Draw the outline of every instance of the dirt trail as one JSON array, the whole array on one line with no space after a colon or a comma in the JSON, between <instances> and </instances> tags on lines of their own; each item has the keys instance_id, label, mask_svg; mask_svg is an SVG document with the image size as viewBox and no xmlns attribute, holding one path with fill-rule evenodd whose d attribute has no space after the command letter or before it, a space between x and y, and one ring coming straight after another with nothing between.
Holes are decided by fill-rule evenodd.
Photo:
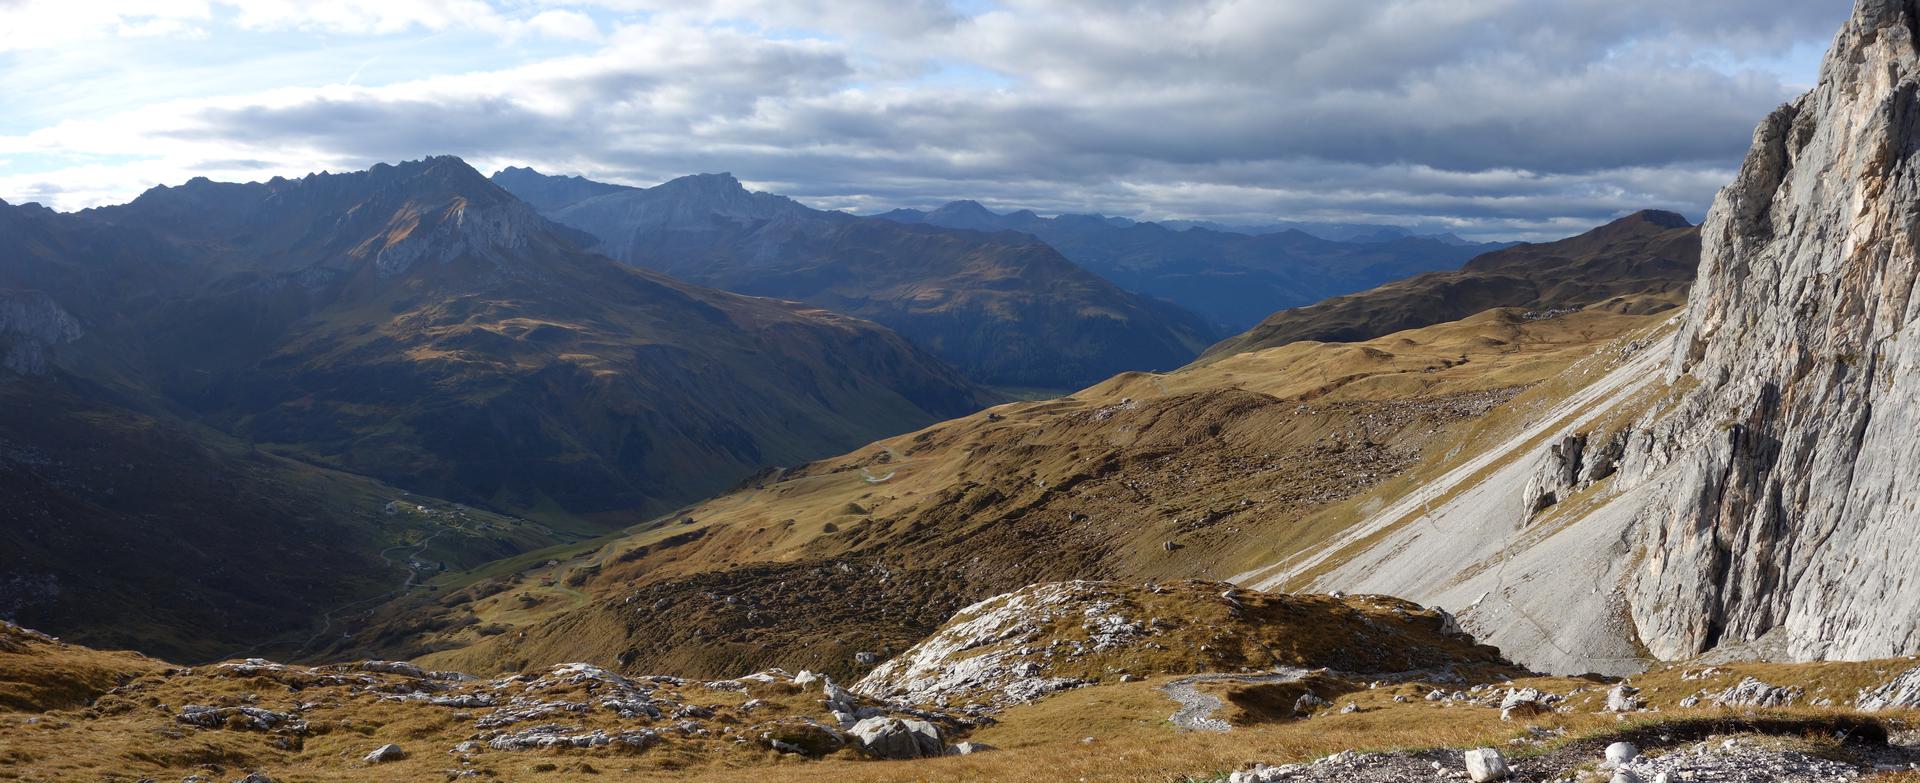
<instances>
[{"instance_id":1,"label":"dirt trail","mask_svg":"<svg viewBox=\"0 0 1920 783\"><path fill-rule=\"evenodd\" d=\"M1160 689L1181 707L1170 717L1170 721L1180 730L1218 733L1232 731L1231 723L1210 716L1224 706L1221 698L1200 691L1196 686L1201 683L1228 682L1256 685L1298 682L1310 673L1307 669L1284 668L1265 675L1227 674L1204 674L1182 678L1166 684Z\"/></svg>"}]
</instances>

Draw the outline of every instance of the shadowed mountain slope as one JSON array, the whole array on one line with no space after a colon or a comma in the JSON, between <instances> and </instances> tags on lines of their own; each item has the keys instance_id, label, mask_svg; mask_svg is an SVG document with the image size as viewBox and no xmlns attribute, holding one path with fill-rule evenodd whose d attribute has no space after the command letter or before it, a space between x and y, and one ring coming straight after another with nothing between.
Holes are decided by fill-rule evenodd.
<instances>
[{"instance_id":1,"label":"shadowed mountain slope","mask_svg":"<svg viewBox=\"0 0 1920 783\"><path fill-rule=\"evenodd\" d=\"M1493 307L1514 307L1542 311L1602 305L1620 312L1657 312L1682 304L1699 262L1699 231L1678 214L1644 210L1576 237L1550 243L1521 245L1477 257L1457 271L1424 274L1366 291L1276 313L1252 329L1209 348L1202 360L1302 341L1357 342L1400 331L1455 320Z\"/></svg>"},{"instance_id":2,"label":"shadowed mountain slope","mask_svg":"<svg viewBox=\"0 0 1920 783\"><path fill-rule=\"evenodd\" d=\"M238 185L200 181L150 191L130 204L73 214L0 204L0 455L0 486L10 510L0 556L0 612L68 635L194 657L304 627L328 608L396 590L410 557L459 568L604 531L720 490L769 465L801 461L978 408L990 399L943 363L878 325L795 305L693 287L580 250L575 233L549 222L455 158L438 158L358 172ZM545 520L537 526L424 498L389 507L407 491Z\"/></svg>"},{"instance_id":3,"label":"shadowed mountain slope","mask_svg":"<svg viewBox=\"0 0 1920 783\"><path fill-rule=\"evenodd\" d=\"M681 279L747 294L791 299L883 323L960 367L971 378L998 386L1078 388L1123 370L1171 369L1194 356L1213 333L1193 315L1164 302L1130 293L1079 267L1031 236L951 230L815 210L785 197L748 191L729 174L687 176L649 189L609 186L574 178L551 177L526 169L508 169L495 175L496 183L529 197L548 217L598 237L598 249L616 258Z\"/></svg>"}]
</instances>

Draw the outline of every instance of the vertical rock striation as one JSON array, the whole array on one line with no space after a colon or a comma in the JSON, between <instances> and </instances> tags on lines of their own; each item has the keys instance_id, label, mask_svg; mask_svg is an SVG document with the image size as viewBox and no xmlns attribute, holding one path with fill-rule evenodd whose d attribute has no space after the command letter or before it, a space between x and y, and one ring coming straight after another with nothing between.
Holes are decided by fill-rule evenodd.
<instances>
[{"instance_id":1,"label":"vertical rock striation","mask_svg":"<svg viewBox=\"0 0 1920 783\"><path fill-rule=\"evenodd\" d=\"M0 369L27 375L43 374L49 369L51 353L54 347L80 338L83 333L81 323L43 292L0 289Z\"/></svg>"},{"instance_id":2,"label":"vertical rock striation","mask_svg":"<svg viewBox=\"0 0 1920 783\"><path fill-rule=\"evenodd\" d=\"M1920 648L1920 380L1920 301L1914 297L1920 217L1920 4L1914 0L1861 0L1824 63L1818 88L1767 117L1736 180L1721 193L1704 225L1702 264L1669 367L1671 376L1693 386L1676 411L1639 426L1620 462L1625 476L1659 483L1637 521L1644 557L1627 584L1631 618L1649 652L1668 660L1765 638L1779 654L1795 659L1888 657Z\"/></svg>"}]
</instances>

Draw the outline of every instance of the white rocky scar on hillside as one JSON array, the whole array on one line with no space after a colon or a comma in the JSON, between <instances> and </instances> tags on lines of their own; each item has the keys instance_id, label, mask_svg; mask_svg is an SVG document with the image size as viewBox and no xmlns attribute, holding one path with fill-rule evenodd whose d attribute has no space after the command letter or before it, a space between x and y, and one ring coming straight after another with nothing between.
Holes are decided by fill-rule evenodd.
<instances>
[{"instance_id":1,"label":"white rocky scar on hillside","mask_svg":"<svg viewBox=\"0 0 1920 783\"><path fill-rule=\"evenodd\" d=\"M1107 594L1101 583L1080 581L1039 585L991 598L961 609L943 630L869 673L853 689L860 694L896 702L945 706L964 704L970 712L1036 700L1047 695L1092 684L1082 679L1047 675L1050 662L1121 648L1148 640L1155 632L1151 619L1127 616L1120 601ZM1062 621L1080 624L1086 639L1057 639L1041 644L1051 626Z\"/></svg>"},{"instance_id":2,"label":"white rocky scar on hillside","mask_svg":"<svg viewBox=\"0 0 1920 783\"><path fill-rule=\"evenodd\" d=\"M1820 86L1765 119L1737 179L1721 193L1703 226L1703 258L1698 282L1671 338L1575 370L1596 377L1560 404L1523 412L1533 426L1364 521L1328 551L1377 535L1358 555L1321 569L1311 589L1386 593L1457 610L1466 629L1530 668L1561 673L1631 673L1653 658L1676 661L1705 654L1796 660L1887 658L1920 649L1920 397L1920 160L1920 4L1912 0L1860 0L1823 65ZM1241 576L1256 587L1278 584L1323 564L1320 555Z\"/></svg>"}]
</instances>

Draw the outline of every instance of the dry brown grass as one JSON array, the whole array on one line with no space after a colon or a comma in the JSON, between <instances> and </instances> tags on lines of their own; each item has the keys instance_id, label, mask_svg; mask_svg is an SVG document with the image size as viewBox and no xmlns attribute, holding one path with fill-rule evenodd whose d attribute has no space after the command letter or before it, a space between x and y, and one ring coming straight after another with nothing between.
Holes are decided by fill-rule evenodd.
<instances>
[{"instance_id":1,"label":"dry brown grass","mask_svg":"<svg viewBox=\"0 0 1920 783\"><path fill-rule=\"evenodd\" d=\"M1306 343L1246 354L1164 375L1127 373L1066 398L1010 404L769 477L613 540L523 564L506 591L394 607L355 655L419 656L432 663L486 671L586 657L597 662L630 646L636 672L705 656L722 662L736 657L701 641L683 655L622 638L647 629L608 622L626 596L648 595L646 586L761 563L828 563L847 558L954 574L959 604L1039 582L1078 578L1225 578L1314 547L1365 516L1366 508L1445 468L1518 417L1519 401L1493 410L1500 428L1483 427L1475 417L1527 386L1520 400L1542 400L1579 386L1589 356L1616 339L1649 329L1659 318L1591 311L1538 322L1494 310L1468 319L1351 345ZM875 629L874 639L906 639L926 627ZM567 640L597 640L585 655ZM787 607L777 614L799 619L802 607ZM530 641L509 645L524 628Z\"/></svg>"},{"instance_id":2,"label":"dry brown grass","mask_svg":"<svg viewBox=\"0 0 1920 783\"><path fill-rule=\"evenodd\" d=\"M1710 707L1679 709L1678 700L1703 690L1719 691L1748 676L1829 696L1849 696L1917 665L1910 659L1858 663L1729 665L1704 678L1687 676L1704 667L1672 667L1633 678L1654 711L1626 720L1599 711L1606 685L1572 678L1526 678L1513 683L1571 695L1571 712L1507 723L1489 706L1424 701L1433 684L1316 683L1335 705L1304 721L1265 711L1252 723L1225 735L1176 732L1167 720L1176 706L1160 689L1172 676L1089 687L1002 712L997 723L970 736L1001 749L977 756L908 762L874 762L843 753L811 763L722 738L674 738L644 753L624 755L605 751L482 752L472 765L497 779L541 783L568 781L766 781L878 783L895 781L1116 782L1205 780L1254 763L1293 763L1351 749L1366 751L1491 745L1511 748L1518 757L1549 753L1567 743L1588 743L1624 732L1695 725L1704 719L1733 732L1753 717L1774 718L1793 741L1792 723L1849 716L1848 710L1799 707L1759 713ZM40 669L0 668L0 681L19 681L24 672L83 667L96 660L132 661L140 671L132 684L83 708L0 713L0 780L75 781L170 779L205 773L221 781L258 768L287 783L379 780L436 782L459 763L444 750L474 733L471 711L376 700L366 693L270 678L215 676L205 666L192 674L167 676L154 672L155 662L74 648L42 645ZM312 731L299 739L252 731L196 729L170 719L180 704L244 704L283 711L304 701ZM751 695L771 703L750 718L735 716L748 695L688 685L675 690L684 700L716 708L714 723L743 730L774 715L818 714L818 694L779 686L754 686ZM414 754L407 760L369 769L359 758L387 741L399 743ZM1528 737L1528 725L1564 730L1566 738L1542 745L1510 746L1507 741ZM636 728L646 724L597 715L566 720L584 727ZM0 667L19 667L22 658L0 656ZM1348 702L1362 708L1355 714L1337 713ZM1875 778L1892 783L1913 777Z\"/></svg>"},{"instance_id":3,"label":"dry brown grass","mask_svg":"<svg viewBox=\"0 0 1920 783\"><path fill-rule=\"evenodd\" d=\"M164 669L167 664L133 653L107 652L63 643L0 621L0 710L45 711L85 705L109 690L135 677Z\"/></svg>"}]
</instances>

